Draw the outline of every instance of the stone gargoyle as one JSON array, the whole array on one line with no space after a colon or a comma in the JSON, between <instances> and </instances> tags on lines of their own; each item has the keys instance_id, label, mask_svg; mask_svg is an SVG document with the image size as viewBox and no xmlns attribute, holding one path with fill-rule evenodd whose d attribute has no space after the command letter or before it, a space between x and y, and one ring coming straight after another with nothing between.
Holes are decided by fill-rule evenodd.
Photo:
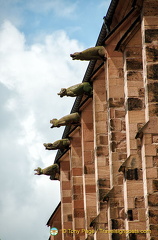
<instances>
[{"instance_id":1,"label":"stone gargoyle","mask_svg":"<svg viewBox=\"0 0 158 240\"><path fill-rule=\"evenodd\" d=\"M53 180L59 180L60 173L59 166L58 164L54 164L46 168L42 169L39 167L36 169L33 170L36 171L35 175L42 175L42 174L50 176L50 179Z\"/></svg>"},{"instance_id":2,"label":"stone gargoyle","mask_svg":"<svg viewBox=\"0 0 158 240\"><path fill-rule=\"evenodd\" d=\"M66 138L67 139L64 139L58 140L53 143L45 143L43 144L47 150L57 150L58 149L63 150L69 147L70 143L70 140Z\"/></svg>"},{"instance_id":3,"label":"stone gargoyle","mask_svg":"<svg viewBox=\"0 0 158 240\"><path fill-rule=\"evenodd\" d=\"M90 95L91 97L92 93L92 88L89 82L82 82L84 83L77 84L70 87L66 89L67 88L61 88L61 89L60 93L57 94L61 96L59 97L67 96L74 97L85 94L88 95Z\"/></svg>"},{"instance_id":4,"label":"stone gargoyle","mask_svg":"<svg viewBox=\"0 0 158 240\"><path fill-rule=\"evenodd\" d=\"M81 52L75 52L74 54L70 54L70 55L72 58L72 60L88 60L86 61L93 60L101 60L105 61L106 59L106 52L105 47L101 46L97 46L95 47L89 48Z\"/></svg>"},{"instance_id":5,"label":"stone gargoyle","mask_svg":"<svg viewBox=\"0 0 158 240\"><path fill-rule=\"evenodd\" d=\"M58 120L59 119L54 119L50 120L51 125L52 124L51 128L70 125L75 125L79 124L80 120L80 116L79 113L75 112L77 113L72 113L63 117L62 118Z\"/></svg>"}]
</instances>

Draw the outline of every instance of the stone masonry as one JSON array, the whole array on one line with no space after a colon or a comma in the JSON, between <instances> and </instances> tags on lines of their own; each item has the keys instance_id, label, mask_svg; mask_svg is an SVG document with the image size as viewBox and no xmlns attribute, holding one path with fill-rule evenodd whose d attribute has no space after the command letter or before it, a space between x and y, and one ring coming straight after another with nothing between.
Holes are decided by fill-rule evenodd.
<instances>
[{"instance_id":1,"label":"stone masonry","mask_svg":"<svg viewBox=\"0 0 158 240\"><path fill-rule=\"evenodd\" d=\"M152 0L118 0L112 0L99 36L100 45L105 45L107 60L90 61L89 68L91 72L85 81L89 82L93 88L93 96L83 96L79 98L80 103L75 105L81 117L80 125L70 127L66 135L70 140L70 148L56 158L55 162L60 165L61 202L46 225L59 228L59 234L55 236L50 236L50 240L154 240L158 240L158 0Z\"/></svg>"}]
</instances>

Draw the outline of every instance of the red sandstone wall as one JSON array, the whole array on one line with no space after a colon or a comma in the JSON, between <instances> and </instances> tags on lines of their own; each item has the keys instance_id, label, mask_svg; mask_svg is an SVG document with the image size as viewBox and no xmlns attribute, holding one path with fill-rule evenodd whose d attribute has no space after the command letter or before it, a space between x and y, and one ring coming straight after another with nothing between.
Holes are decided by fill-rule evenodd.
<instances>
[{"instance_id":1,"label":"red sandstone wall","mask_svg":"<svg viewBox=\"0 0 158 240\"><path fill-rule=\"evenodd\" d=\"M61 229L66 229L66 232L62 234L62 239L66 240L70 239L79 240L103 240L107 239L120 240L143 240L147 239L158 240L158 210L157 206L158 194L158 105L158 87L157 83L158 77L158 15L157 11L158 7L158 1L150 0L144 0L141 15L141 21L136 24L130 29L131 24L135 21L140 12L136 10L113 34L105 43L107 52L107 60L104 64L93 76L90 81L93 86L93 97L88 99L79 110L81 114L81 125L74 131L70 134L71 142L70 150L60 159L61 204ZM119 234L113 230L127 230L127 233ZM139 232L141 230L151 230L151 233ZM115 49L120 40L121 42L117 50ZM98 66L102 62L96 62Z\"/></svg>"}]
</instances>

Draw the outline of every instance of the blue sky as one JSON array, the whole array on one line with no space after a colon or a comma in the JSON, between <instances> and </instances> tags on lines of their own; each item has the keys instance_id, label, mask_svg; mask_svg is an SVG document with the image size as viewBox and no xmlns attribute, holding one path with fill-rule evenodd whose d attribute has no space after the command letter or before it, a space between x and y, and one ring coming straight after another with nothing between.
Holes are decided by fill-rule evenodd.
<instances>
[{"instance_id":1,"label":"blue sky","mask_svg":"<svg viewBox=\"0 0 158 240\"><path fill-rule=\"evenodd\" d=\"M0 0L0 110L1 114L0 123L0 151L1 171L0 180L1 184L0 205L0 239L3 240L28 240L32 239L44 240L49 238L49 229L45 225L53 211L56 207L60 200L59 181L50 181L48 176L34 176L34 169L38 167L44 168L52 164L56 155L56 151L46 151L42 143L53 142L61 138L64 128L50 129L50 119L55 118L60 118L70 112L75 99L67 97L61 99L57 94L62 87L68 87L81 82L88 64L88 62L72 61L69 54L94 46L97 40L103 21L103 16L106 14L110 1L96 0L37 0Z\"/></svg>"},{"instance_id":2,"label":"blue sky","mask_svg":"<svg viewBox=\"0 0 158 240\"><path fill-rule=\"evenodd\" d=\"M36 40L38 35L39 37L46 34L50 34L54 31L61 29L67 32L70 38L74 38L79 40L80 42L88 45L95 44L98 33L101 26L103 22L103 18L109 5L110 0L101 0L96 3L94 0L87 0L86 2L83 0L79 0L75 1L71 0L38 0L26 0L28 1L20 0L0 0L0 5L3 10L0 20L2 21L5 19L9 20L17 26L20 31L24 32L25 36L29 43ZM88 34L92 38L87 38Z\"/></svg>"}]
</instances>

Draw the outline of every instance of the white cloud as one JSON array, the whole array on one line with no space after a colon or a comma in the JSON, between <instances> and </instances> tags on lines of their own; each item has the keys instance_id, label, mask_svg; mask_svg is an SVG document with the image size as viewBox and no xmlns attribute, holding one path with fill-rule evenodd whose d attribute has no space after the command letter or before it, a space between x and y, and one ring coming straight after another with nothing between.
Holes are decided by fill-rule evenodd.
<instances>
[{"instance_id":1,"label":"white cloud","mask_svg":"<svg viewBox=\"0 0 158 240\"><path fill-rule=\"evenodd\" d=\"M46 238L48 228L45 229L45 224L56 206L59 200L59 184L55 181L50 181L47 176L34 176L33 168L42 167L47 167L53 163L56 151L47 151L44 149L43 142L53 142L60 138L64 128L56 129L50 129L50 119L54 118L58 118L70 112L74 99L65 97L62 100L57 94L62 87L68 87L82 81L83 75L88 63L72 61L69 55L73 52L83 50L83 47L75 40L70 39L64 31L57 31L44 38L43 43L36 43L30 46L27 46L24 34L19 31L14 25L7 21L0 27L0 91L4 91L3 93L4 97L0 104L2 116L2 121L0 125L1 133L0 139L1 143L0 149L1 153L1 170L0 181L4 183L1 188L0 205L0 210L2 213L0 223L1 233L0 238L21 240L21 234L24 240L33 239L37 238L41 240ZM53 200L54 192L57 192L56 196ZM14 222L8 221L8 219L14 219ZM5 224L7 228L5 233Z\"/></svg>"}]
</instances>

